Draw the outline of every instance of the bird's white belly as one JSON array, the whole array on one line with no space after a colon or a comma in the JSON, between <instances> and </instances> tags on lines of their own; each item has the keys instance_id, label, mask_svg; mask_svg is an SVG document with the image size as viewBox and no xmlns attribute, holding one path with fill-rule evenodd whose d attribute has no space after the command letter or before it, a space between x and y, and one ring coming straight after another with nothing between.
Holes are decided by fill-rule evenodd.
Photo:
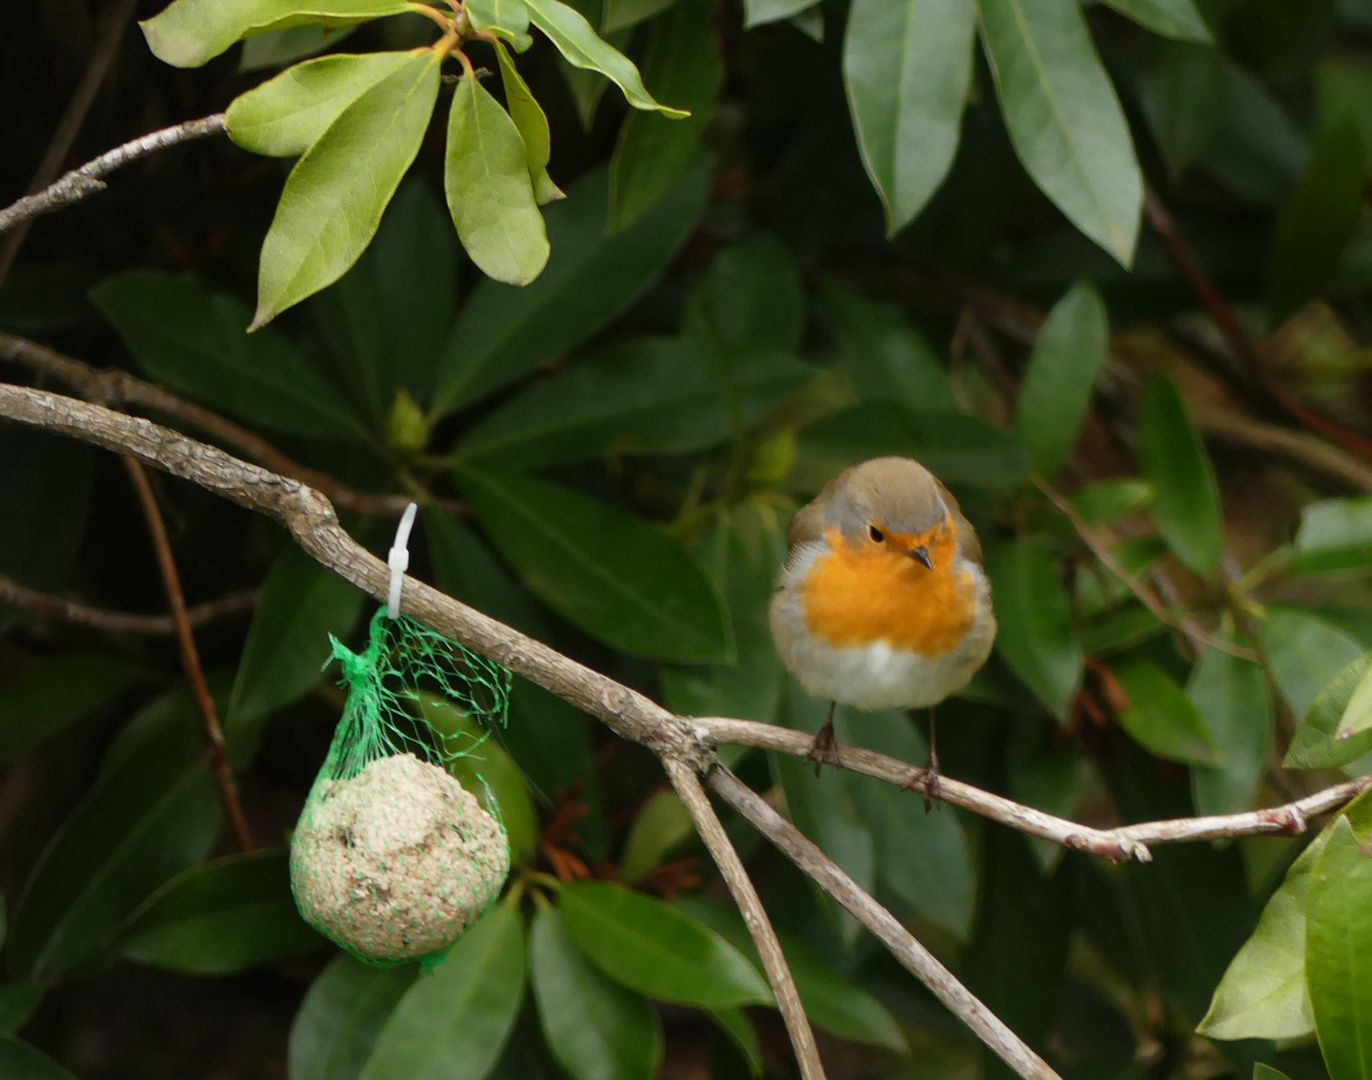
<instances>
[{"instance_id":1,"label":"bird's white belly","mask_svg":"<svg viewBox=\"0 0 1372 1080\"><path fill-rule=\"evenodd\" d=\"M833 648L811 637L793 642L786 666L791 670L807 693L819 698L832 700L864 710L923 707L936 704L964 687L985 656L973 660L958 650L940 657L926 658L912 652L896 649L883 641L861 646Z\"/></svg>"}]
</instances>

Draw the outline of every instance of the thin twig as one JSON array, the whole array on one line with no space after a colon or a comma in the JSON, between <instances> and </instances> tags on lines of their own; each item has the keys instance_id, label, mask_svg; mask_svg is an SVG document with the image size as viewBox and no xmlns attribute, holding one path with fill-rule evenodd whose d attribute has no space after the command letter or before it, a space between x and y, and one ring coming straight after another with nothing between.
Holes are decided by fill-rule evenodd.
<instances>
[{"instance_id":1,"label":"thin twig","mask_svg":"<svg viewBox=\"0 0 1372 1080\"><path fill-rule=\"evenodd\" d=\"M1231 410L1194 404L1190 409L1195 423L1206 434L1214 438L1272 454L1279 454L1317 471L1337 478L1365 492L1372 492L1372 468L1350 454L1311 434L1255 420Z\"/></svg>"},{"instance_id":2,"label":"thin twig","mask_svg":"<svg viewBox=\"0 0 1372 1080\"><path fill-rule=\"evenodd\" d=\"M1174 616L1160 599L1124 569L1068 500L1059 493L1040 476L1035 473L1031 478L1033 482L1058 511L1068 518L1078 535L1099 561L1116 576L1145 607L1162 623L1185 635L1199 652L1202 644L1254 662L1259 660L1257 653L1214 637L1207 633L1188 618Z\"/></svg>"},{"instance_id":3,"label":"thin twig","mask_svg":"<svg viewBox=\"0 0 1372 1080\"><path fill-rule=\"evenodd\" d=\"M873 899L815 845L721 764L709 774L708 781L718 794L875 935L901 964L914 974L999 1057L1024 1080L1061 1080L1052 1068L947 970L893 915Z\"/></svg>"},{"instance_id":4,"label":"thin twig","mask_svg":"<svg viewBox=\"0 0 1372 1080\"><path fill-rule=\"evenodd\" d=\"M188 141L222 133L226 130L224 114L220 113L197 120L189 121L145 135L111 150L63 176L38 193L26 196L0 211L0 234L15 226L81 201L105 188L102 177L138 159Z\"/></svg>"},{"instance_id":5,"label":"thin twig","mask_svg":"<svg viewBox=\"0 0 1372 1080\"><path fill-rule=\"evenodd\" d=\"M142 463L125 454L122 459L138 496L153 542L179 644L183 668L200 713L209 751L210 767L218 785L221 800L241 852L250 853L254 846L238 796L222 730L213 698L207 686L188 615L177 569L162 514Z\"/></svg>"},{"instance_id":6,"label":"thin twig","mask_svg":"<svg viewBox=\"0 0 1372 1080\"><path fill-rule=\"evenodd\" d=\"M169 635L177 632L172 615L146 615L99 608L29 589L0 574L0 602L34 614L44 616L74 625L107 632L147 635ZM186 608L186 614L191 626L198 627L224 616L246 613L254 607L258 594L258 589L250 588L229 593L216 599Z\"/></svg>"},{"instance_id":7,"label":"thin twig","mask_svg":"<svg viewBox=\"0 0 1372 1080\"><path fill-rule=\"evenodd\" d=\"M116 0L106 8L96 29L96 40L90 61L58 125L43 159L34 175L29 191L37 192L52 181L69 153L122 42L125 30L138 0ZM0 244L0 285L4 282L28 231L31 219L24 222ZM0 233L6 230L0 223Z\"/></svg>"},{"instance_id":8,"label":"thin twig","mask_svg":"<svg viewBox=\"0 0 1372 1080\"><path fill-rule=\"evenodd\" d=\"M203 407L118 369L100 370L26 338L0 331L0 357L61 381L87 399L116 408L133 407L147 409L173 421L177 425L197 430L219 443L233 448L256 462L301 481L326 494L338 507L352 512L380 516L399 516L413 499L411 495L372 495L353 491L327 475L291 459L259 435ZM452 514L465 515L468 507L458 500L438 499L434 501Z\"/></svg>"},{"instance_id":9,"label":"thin twig","mask_svg":"<svg viewBox=\"0 0 1372 1080\"><path fill-rule=\"evenodd\" d=\"M825 1075L813 1034L792 975L765 909L734 846L727 835L695 773L685 766L669 759L663 762L667 775L721 872L754 941L795 1052L803 1080L823 1080Z\"/></svg>"}]
</instances>

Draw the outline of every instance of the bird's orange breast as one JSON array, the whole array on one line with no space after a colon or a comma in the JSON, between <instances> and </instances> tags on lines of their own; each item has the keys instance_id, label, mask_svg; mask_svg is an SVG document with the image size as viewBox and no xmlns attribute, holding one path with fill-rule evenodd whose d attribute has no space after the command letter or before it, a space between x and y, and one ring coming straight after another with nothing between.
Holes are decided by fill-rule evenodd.
<instances>
[{"instance_id":1,"label":"bird's orange breast","mask_svg":"<svg viewBox=\"0 0 1372 1080\"><path fill-rule=\"evenodd\" d=\"M955 571L956 538L950 529L927 544L933 569L927 568L905 553L888 546L850 546L836 527L825 534L832 552L818 557L801 584L807 630L833 647L857 647L884 641L892 647L932 658L953 651L975 624L977 605L975 582L965 569Z\"/></svg>"}]
</instances>

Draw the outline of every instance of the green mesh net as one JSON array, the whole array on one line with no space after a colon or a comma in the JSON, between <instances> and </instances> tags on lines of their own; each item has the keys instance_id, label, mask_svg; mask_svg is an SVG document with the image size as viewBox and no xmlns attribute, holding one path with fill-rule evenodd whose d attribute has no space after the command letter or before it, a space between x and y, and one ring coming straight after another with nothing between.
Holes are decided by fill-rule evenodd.
<instances>
[{"instance_id":1,"label":"green mesh net","mask_svg":"<svg viewBox=\"0 0 1372 1080\"><path fill-rule=\"evenodd\" d=\"M332 658L339 660L348 696L344 712L293 835L290 860L292 889L302 918L358 959L381 966L412 961L435 962L496 899L509 872L509 843L492 799L488 810L447 771L448 764L473 752L507 716L510 672L407 617L388 618L383 607L372 617L366 649L355 654L331 636ZM440 730L419 707L424 694L442 695L475 723L458 730Z\"/></svg>"}]
</instances>

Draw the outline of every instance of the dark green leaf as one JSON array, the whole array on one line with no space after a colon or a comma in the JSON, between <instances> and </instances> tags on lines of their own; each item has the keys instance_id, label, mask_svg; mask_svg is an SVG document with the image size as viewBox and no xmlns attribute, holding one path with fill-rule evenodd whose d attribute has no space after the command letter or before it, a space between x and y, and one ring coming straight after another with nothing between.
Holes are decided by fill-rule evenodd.
<instances>
[{"instance_id":1,"label":"dark green leaf","mask_svg":"<svg viewBox=\"0 0 1372 1080\"><path fill-rule=\"evenodd\" d=\"M0 762L5 762L19 755L116 698L140 679L140 671L126 663L98 655L66 654L29 663L0 687Z\"/></svg>"},{"instance_id":2,"label":"dark green leaf","mask_svg":"<svg viewBox=\"0 0 1372 1080\"><path fill-rule=\"evenodd\" d=\"M703 162L635 226L610 238L604 235L607 202L605 173L596 171L577 182L566 200L548 209L547 225L552 254L547 267L535 283L522 289L489 281L482 282L462 310L437 377L436 407L443 413L465 405L516 379L547 360L567 352L623 310L659 276L700 215L709 173Z\"/></svg>"},{"instance_id":3,"label":"dark green leaf","mask_svg":"<svg viewBox=\"0 0 1372 1080\"><path fill-rule=\"evenodd\" d=\"M47 983L39 979L17 980L0 987L0 1034L12 1034L24 1026L42 1001L48 988Z\"/></svg>"},{"instance_id":4,"label":"dark green leaf","mask_svg":"<svg viewBox=\"0 0 1372 1080\"><path fill-rule=\"evenodd\" d=\"M279 554L262 586L233 689L225 727L231 732L242 731L251 745L262 721L270 714L298 699L322 678L321 668L330 656L329 634L346 639L361 613L363 596L356 588L315 561L291 542Z\"/></svg>"},{"instance_id":5,"label":"dark green leaf","mask_svg":"<svg viewBox=\"0 0 1372 1080\"><path fill-rule=\"evenodd\" d=\"M1253 1080L1291 1080L1286 1074L1275 1068L1259 1062L1255 1062L1253 1068Z\"/></svg>"},{"instance_id":6,"label":"dark green leaf","mask_svg":"<svg viewBox=\"0 0 1372 1080\"><path fill-rule=\"evenodd\" d=\"M355 1080L363 1069L391 1012L415 980L416 966L408 965L384 969L366 965L343 953L335 958L311 986L295 1016L290 1033L287 1058L289 1080Z\"/></svg>"},{"instance_id":7,"label":"dark green leaf","mask_svg":"<svg viewBox=\"0 0 1372 1080\"><path fill-rule=\"evenodd\" d=\"M1200 45L1160 41L1144 52L1139 81L1140 99L1154 138L1168 168L1173 175L1181 173L1204 153L1224 116L1230 85L1221 54L1213 48Z\"/></svg>"},{"instance_id":8,"label":"dark green leaf","mask_svg":"<svg viewBox=\"0 0 1372 1080\"><path fill-rule=\"evenodd\" d=\"M689 813L673 791L663 790L650 797L635 817L626 839L620 862L620 875L625 882L634 882L659 865L667 854L694 831Z\"/></svg>"},{"instance_id":9,"label":"dark green leaf","mask_svg":"<svg viewBox=\"0 0 1372 1080\"><path fill-rule=\"evenodd\" d=\"M1205 22L1191 0L1105 0L1111 7L1158 34L1181 41L1207 44L1212 42L1212 37Z\"/></svg>"},{"instance_id":10,"label":"dark green leaf","mask_svg":"<svg viewBox=\"0 0 1372 1080\"><path fill-rule=\"evenodd\" d=\"M1289 197L1308 156L1303 138L1282 106L1260 79L1227 58L1223 61L1228 85L1224 98L1224 109L1214 133L1199 161L1205 170L1241 197L1262 205L1279 206Z\"/></svg>"},{"instance_id":11,"label":"dark green leaf","mask_svg":"<svg viewBox=\"0 0 1372 1080\"><path fill-rule=\"evenodd\" d=\"M130 920L120 937L120 953L131 960L189 974L228 974L318 949L324 940L301 920L292 897L286 853L269 851L221 858L186 870L157 891Z\"/></svg>"},{"instance_id":12,"label":"dark green leaf","mask_svg":"<svg viewBox=\"0 0 1372 1080\"><path fill-rule=\"evenodd\" d=\"M1018 157L1040 188L1082 232L1102 246L1125 267L1132 265L1142 202L1142 178L1121 105L1096 53L1077 0L978 0L983 38L1006 124Z\"/></svg>"},{"instance_id":13,"label":"dark green leaf","mask_svg":"<svg viewBox=\"0 0 1372 1080\"><path fill-rule=\"evenodd\" d=\"M166 63L180 67L197 67L223 52L239 39L250 35L305 25L341 26L409 11L411 6L404 0L285 0L239 0L231 4L219 0L175 0L158 15L140 24L152 53Z\"/></svg>"},{"instance_id":14,"label":"dark green leaf","mask_svg":"<svg viewBox=\"0 0 1372 1080\"><path fill-rule=\"evenodd\" d=\"M1365 833L1360 837L1345 816L1332 823L1329 841L1315 863L1307 895L1306 982L1319 1042L1331 1080L1362 1080L1372 1073L1372 998L1365 992L1372 974L1372 856L1368 852Z\"/></svg>"},{"instance_id":15,"label":"dark green leaf","mask_svg":"<svg viewBox=\"0 0 1372 1080\"><path fill-rule=\"evenodd\" d=\"M281 312L337 280L354 264L374 235L386 207L418 150L432 113L439 86L439 56L433 52L407 56L405 64L358 96L296 163L287 180L262 248L258 284L258 306L250 329L259 329Z\"/></svg>"},{"instance_id":16,"label":"dark green leaf","mask_svg":"<svg viewBox=\"0 0 1372 1080\"><path fill-rule=\"evenodd\" d=\"M1272 711L1264 674L1260 665L1211 647L1205 648L1188 681L1187 693L1224 761L1223 769L1196 767L1192 774L1193 795L1198 815L1237 813L1251 808L1265 774L1272 743Z\"/></svg>"},{"instance_id":17,"label":"dark green leaf","mask_svg":"<svg viewBox=\"0 0 1372 1080\"><path fill-rule=\"evenodd\" d=\"M1372 748L1372 730L1364 730L1343 738L1337 738L1338 727L1361 681L1372 666L1372 652L1350 661L1316 695L1291 741L1283 765L1288 768L1312 769L1319 768L1337 768L1355 761Z\"/></svg>"},{"instance_id":18,"label":"dark green leaf","mask_svg":"<svg viewBox=\"0 0 1372 1080\"><path fill-rule=\"evenodd\" d=\"M661 1060L663 1045L660 1021L651 1003L607 978L577 951L557 909L549 907L535 915L530 936L530 971L542 1027L553 1056L575 1080L651 1080Z\"/></svg>"},{"instance_id":19,"label":"dark green leaf","mask_svg":"<svg viewBox=\"0 0 1372 1080\"><path fill-rule=\"evenodd\" d=\"M1000 487L1014 483L1027 475L1029 464L1027 452L1012 438L980 418L947 411L916 413L892 401L873 401L849 407L806 426L799 436L797 474L806 480L823 482L848 466L876 456L897 454L916 458L945 483Z\"/></svg>"},{"instance_id":20,"label":"dark green leaf","mask_svg":"<svg viewBox=\"0 0 1372 1080\"><path fill-rule=\"evenodd\" d=\"M818 0L744 0L744 24L747 29L793 17L818 3Z\"/></svg>"},{"instance_id":21,"label":"dark green leaf","mask_svg":"<svg viewBox=\"0 0 1372 1080\"><path fill-rule=\"evenodd\" d=\"M971 81L976 6L971 0L856 0L850 6L843 50L843 73L853 124L864 166L885 207L888 235L895 235L919 213L947 174L957 148L963 111Z\"/></svg>"},{"instance_id":22,"label":"dark green leaf","mask_svg":"<svg viewBox=\"0 0 1372 1080\"><path fill-rule=\"evenodd\" d=\"M1358 129L1352 119L1347 119L1320 138L1291 196L1278 217L1273 237L1268 274L1266 302L1270 325L1277 326L1320 290L1330 277L1359 220L1363 200L1364 154Z\"/></svg>"},{"instance_id":23,"label":"dark green leaf","mask_svg":"<svg viewBox=\"0 0 1372 1080\"><path fill-rule=\"evenodd\" d=\"M1193 426L1175 384L1164 375L1155 375L1147 386L1139 412L1137 453L1142 477L1152 485L1157 496L1149 510L1159 530L1178 557L1197 574L1206 575L1216 570L1223 552L1224 538L1218 489L1213 469Z\"/></svg>"},{"instance_id":24,"label":"dark green leaf","mask_svg":"<svg viewBox=\"0 0 1372 1080\"><path fill-rule=\"evenodd\" d=\"M536 595L589 633L630 654L683 661L723 660L732 655L733 645L722 599L695 559L673 538L653 525L560 486L520 475L461 468L457 473L464 492L491 538Z\"/></svg>"},{"instance_id":25,"label":"dark green leaf","mask_svg":"<svg viewBox=\"0 0 1372 1080\"><path fill-rule=\"evenodd\" d=\"M601 29L608 33L627 29L656 15L672 6L678 0L605 0Z\"/></svg>"},{"instance_id":26,"label":"dark green leaf","mask_svg":"<svg viewBox=\"0 0 1372 1080\"><path fill-rule=\"evenodd\" d=\"M360 1080L481 1080L489 1074L513 1028L524 994L525 945L522 921L517 907L507 901L496 905L461 938L435 970L420 977L403 996L383 1028L374 1051L360 1075Z\"/></svg>"},{"instance_id":27,"label":"dark green leaf","mask_svg":"<svg viewBox=\"0 0 1372 1080\"><path fill-rule=\"evenodd\" d=\"M1333 572L1360 569L1372 565L1372 497L1331 499L1311 503L1302 508L1300 524L1295 541L1296 554L1287 565L1288 571L1294 573Z\"/></svg>"},{"instance_id":28,"label":"dark green leaf","mask_svg":"<svg viewBox=\"0 0 1372 1080\"><path fill-rule=\"evenodd\" d=\"M450 213L464 247L477 266L491 278L514 285L525 285L537 277L548 260L549 248L543 219L535 199L524 142L513 120L482 85L476 75L462 77L454 91L448 125L445 189Z\"/></svg>"},{"instance_id":29,"label":"dark green leaf","mask_svg":"<svg viewBox=\"0 0 1372 1080\"><path fill-rule=\"evenodd\" d=\"M1016 435L1030 450L1036 472L1050 480L1067 460L1088 407L1096 377L1106 357L1109 335L1108 316L1098 292L1090 282L1078 281L1053 308L1039 332L1022 381L1017 406Z\"/></svg>"},{"instance_id":30,"label":"dark green leaf","mask_svg":"<svg viewBox=\"0 0 1372 1080\"><path fill-rule=\"evenodd\" d=\"M799 348L805 327L805 297L800 272L790 251L770 233L759 233L740 243L734 244L714 259L692 293L694 311L721 352L730 360L750 349L767 349L793 353ZM689 321L683 336L691 337L702 329Z\"/></svg>"},{"instance_id":31,"label":"dark green leaf","mask_svg":"<svg viewBox=\"0 0 1372 1080\"><path fill-rule=\"evenodd\" d=\"M755 1026L743 1008L717 1008L709 1010L710 1017L738 1051L748 1068L751 1076L761 1077L765 1074L760 1040Z\"/></svg>"},{"instance_id":32,"label":"dark green leaf","mask_svg":"<svg viewBox=\"0 0 1372 1080\"><path fill-rule=\"evenodd\" d=\"M1055 717L1066 722L1067 707L1078 686L1082 671L1082 654L1071 619L1070 602L1063 587L1058 568L1047 548L1038 540L1025 537L997 550L988 566L999 629L996 646L1011 667Z\"/></svg>"},{"instance_id":33,"label":"dark green leaf","mask_svg":"<svg viewBox=\"0 0 1372 1080\"><path fill-rule=\"evenodd\" d=\"M1305 609L1273 606L1261 634L1262 647L1275 682L1296 717L1305 716L1320 692L1342 671L1363 654L1365 648L1346 631Z\"/></svg>"},{"instance_id":34,"label":"dark green leaf","mask_svg":"<svg viewBox=\"0 0 1372 1080\"><path fill-rule=\"evenodd\" d=\"M1155 494L1150 484L1136 479L1125 478L1098 481L1085 485L1070 496L1069 500L1077 511L1088 524L1105 524L1145 509L1152 501Z\"/></svg>"},{"instance_id":35,"label":"dark green leaf","mask_svg":"<svg viewBox=\"0 0 1372 1080\"><path fill-rule=\"evenodd\" d=\"M562 889L560 910L566 930L577 947L611 978L641 993L661 1000L705 1007L727 1007L748 1004L771 1004L772 998L763 978L743 954L703 924L657 899L618 886L599 882L578 882Z\"/></svg>"},{"instance_id":36,"label":"dark green leaf","mask_svg":"<svg viewBox=\"0 0 1372 1080\"><path fill-rule=\"evenodd\" d=\"M0 1074L8 1080L77 1080L74 1076L46 1055L32 1046L10 1035L0 1033Z\"/></svg>"},{"instance_id":37,"label":"dark green leaf","mask_svg":"<svg viewBox=\"0 0 1372 1080\"><path fill-rule=\"evenodd\" d=\"M65 584L85 530L92 487L92 449L74 440L6 424L0 431L0 458L7 466L0 474L0 572L33 589L59 591Z\"/></svg>"},{"instance_id":38,"label":"dark green leaf","mask_svg":"<svg viewBox=\"0 0 1372 1080\"><path fill-rule=\"evenodd\" d=\"M134 360L154 378L173 389L264 426L291 434L326 437L365 435L366 431L333 387L316 372L285 337L272 328L251 336L244 332L250 317L247 307L226 294L209 292L194 276L148 270L127 272L105 280L91 292L92 300L116 328Z\"/></svg>"},{"instance_id":39,"label":"dark green leaf","mask_svg":"<svg viewBox=\"0 0 1372 1080\"><path fill-rule=\"evenodd\" d=\"M356 30L359 24L336 27L323 26L315 24L256 34L244 42L237 71L240 75L268 68L281 66L316 54L333 45L339 44Z\"/></svg>"},{"instance_id":40,"label":"dark green leaf","mask_svg":"<svg viewBox=\"0 0 1372 1080\"><path fill-rule=\"evenodd\" d=\"M9 964L14 975L66 972L84 967L105 953L122 923L156 889L204 856L219 831L222 813L206 760L200 722L189 691L184 687L161 697L130 724L130 737L113 745L105 769L59 830L30 876L10 931Z\"/></svg>"},{"instance_id":41,"label":"dark green leaf","mask_svg":"<svg viewBox=\"0 0 1372 1080\"><path fill-rule=\"evenodd\" d=\"M700 135L710 120L724 74L715 32L716 5L710 0L677 0L672 10L654 22L642 73L648 89L656 99L673 102L691 114L683 120L635 110L624 121L610 166L610 206L607 230L614 234L635 223L679 182L697 155Z\"/></svg>"},{"instance_id":42,"label":"dark green leaf","mask_svg":"<svg viewBox=\"0 0 1372 1080\"><path fill-rule=\"evenodd\" d=\"M1186 763L1221 768L1226 764L1198 710L1182 689L1160 668L1147 660L1131 659L1112 669L1131 704L1119 716L1120 724L1131 736L1157 756Z\"/></svg>"}]
</instances>

